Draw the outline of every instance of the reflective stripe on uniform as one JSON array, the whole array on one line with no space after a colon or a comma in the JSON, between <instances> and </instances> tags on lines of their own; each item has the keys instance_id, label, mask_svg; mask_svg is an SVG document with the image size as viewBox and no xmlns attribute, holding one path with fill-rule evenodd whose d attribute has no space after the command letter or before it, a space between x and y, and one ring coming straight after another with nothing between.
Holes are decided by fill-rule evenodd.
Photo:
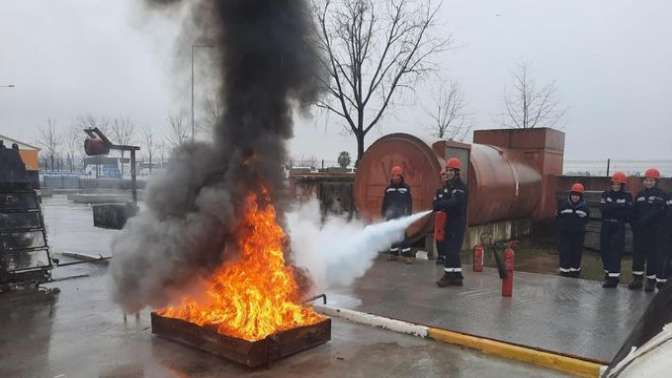
<instances>
[{"instance_id":1,"label":"reflective stripe on uniform","mask_svg":"<svg viewBox=\"0 0 672 378\"><path fill-rule=\"evenodd\" d=\"M399 251L399 248L390 248L390 251L395 252Z\"/></svg>"},{"instance_id":2,"label":"reflective stripe on uniform","mask_svg":"<svg viewBox=\"0 0 672 378\"><path fill-rule=\"evenodd\" d=\"M626 199L619 199L615 202L620 203L626 203Z\"/></svg>"},{"instance_id":3,"label":"reflective stripe on uniform","mask_svg":"<svg viewBox=\"0 0 672 378\"><path fill-rule=\"evenodd\" d=\"M559 268L560 272L567 273L572 271L572 269L570 268L561 268L563 267Z\"/></svg>"},{"instance_id":4,"label":"reflective stripe on uniform","mask_svg":"<svg viewBox=\"0 0 672 378\"><path fill-rule=\"evenodd\" d=\"M646 201L646 198L644 197L638 197L637 200L637 202L642 202Z\"/></svg>"},{"instance_id":5,"label":"reflective stripe on uniform","mask_svg":"<svg viewBox=\"0 0 672 378\"><path fill-rule=\"evenodd\" d=\"M394 192L398 190L395 188L389 188L385 191L388 192Z\"/></svg>"},{"instance_id":6,"label":"reflective stripe on uniform","mask_svg":"<svg viewBox=\"0 0 672 378\"><path fill-rule=\"evenodd\" d=\"M406 193L408 190L409 189L403 188L399 188L398 191L402 193Z\"/></svg>"},{"instance_id":7,"label":"reflective stripe on uniform","mask_svg":"<svg viewBox=\"0 0 672 378\"><path fill-rule=\"evenodd\" d=\"M458 272L462 272L462 268L444 268L444 271L448 273Z\"/></svg>"},{"instance_id":8,"label":"reflective stripe on uniform","mask_svg":"<svg viewBox=\"0 0 672 378\"><path fill-rule=\"evenodd\" d=\"M667 281L667 279L664 279L658 278L655 280L659 283L666 283Z\"/></svg>"},{"instance_id":9,"label":"reflective stripe on uniform","mask_svg":"<svg viewBox=\"0 0 672 378\"><path fill-rule=\"evenodd\" d=\"M576 210L576 213L581 217L586 217L587 215L588 214L584 211L580 210Z\"/></svg>"},{"instance_id":10,"label":"reflective stripe on uniform","mask_svg":"<svg viewBox=\"0 0 672 378\"><path fill-rule=\"evenodd\" d=\"M579 272L583 269L580 267L578 268L570 268L570 271L575 272Z\"/></svg>"},{"instance_id":11,"label":"reflective stripe on uniform","mask_svg":"<svg viewBox=\"0 0 672 378\"><path fill-rule=\"evenodd\" d=\"M647 279L656 279L656 275L654 274L652 275L647 275Z\"/></svg>"},{"instance_id":12,"label":"reflective stripe on uniform","mask_svg":"<svg viewBox=\"0 0 672 378\"><path fill-rule=\"evenodd\" d=\"M633 271L632 274L635 275L640 276L644 275L645 272L643 271Z\"/></svg>"},{"instance_id":13,"label":"reflective stripe on uniform","mask_svg":"<svg viewBox=\"0 0 672 378\"><path fill-rule=\"evenodd\" d=\"M567 209L563 210L559 213L564 214L570 214L574 212L574 211L570 209Z\"/></svg>"},{"instance_id":14,"label":"reflective stripe on uniform","mask_svg":"<svg viewBox=\"0 0 672 378\"><path fill-rule=\"evenodd\" d=\"M620 277L620 273L608 273L608 277L612 278L616 278Z\"/></svg>"},{"instance_id":15,"label":"reflective stripe on uniform","mask_svg":"<svg viewBox=\"0 0 672 378\"><path fill-rule=\"evenodd\" d=\"M406 248L402 249L402 252L407 252L411 251L411 248Z\"/></svg>"}]
</instances>

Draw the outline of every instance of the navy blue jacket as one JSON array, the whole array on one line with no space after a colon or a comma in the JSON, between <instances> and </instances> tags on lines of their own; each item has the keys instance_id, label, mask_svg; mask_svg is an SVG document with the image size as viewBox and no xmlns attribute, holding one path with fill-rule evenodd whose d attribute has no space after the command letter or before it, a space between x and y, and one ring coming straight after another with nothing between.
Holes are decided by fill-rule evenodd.
<instances>
[{"instance_id":1,"label":"navy blue jacket","mask_svg":"<svg viewBox=\"0 0 672 378\"><path fill-rule=\"evenodd\" d=\"M666 193L657 187L652 187L654 188L644 190L638 193L634 201L633 222L633 226L640 227L656 227L660 226L664 223L666 214L668 197Z\"/></svg>"},{"instance_id":2,"label":"navy blue jacket","mask_svg":"<svg viewBox=\"0 0 672 378\"><path fill-rule=\"evenodd\" d=\"M387 220L398 218L412 214L412 200L411 189L404 181L403 176L400 183L396 185L391 183L386 187L380 214Z\"/></svg>"},{"instance_id":3,"label":"navy blue jacket","mask_svg":"<svg viewBox=\"0 0 672 378\"><path fill-rule=\"evenodd\" d=\"M577 203L573 203L569 197L558 204L557 219L558 230L562 233L581 233L585 232L585 228L590 218L590 211L586 201L582 198Z\"/></svg>"},{"instance_id":4,"label":"navy blue jacket","mask_svg":"<svg viewBox=\"0 0 672 378\"><path fill-rule=\"evenodd\" d=\"M602 193L602 197L600 202L601 206L602 220L613 221L626 222L630 221L633 200L631 194L625 190L617 191L610 190Z\"/></svg>"},{"instance_id":5,"label":"navy blue jacket","mask_svg":"<svg viewBox=\"0 0 672 378\"><path fill-rule=\"evenodd\" d=\"M468 191L461 179L458 177L449 182L443 187L438 189L433 200L433 207L434 211L442 211L447 213L446 229L449 229L458 227L462 228L466 227L466 221L468 198Z\"/></svg>"}]
</instances>

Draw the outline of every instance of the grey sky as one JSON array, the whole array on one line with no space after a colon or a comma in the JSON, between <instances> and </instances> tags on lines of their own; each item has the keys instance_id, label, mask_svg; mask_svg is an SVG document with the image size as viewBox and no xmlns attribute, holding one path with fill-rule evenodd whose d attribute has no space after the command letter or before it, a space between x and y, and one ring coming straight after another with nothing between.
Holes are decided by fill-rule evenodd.
<instances>
[{"instance_id":1,"label":"grey sky","mask_svg":"<svg viewBox=\"0 0 672 378\"><path fill-rule=\"evenodd\" d=\"M476 128L497 127L511 70L522 60L527 61L539 85L556 80L562 101L570 108L564 128L567 133L567 159L600 159L610 157L624 159L672 159L672 43L671 2L663 0L637 1L528 0L502 1L445 0L441 19L459 46L434 60L440 61L443 76L461 82ZM189 95L172 71L172 46L177 28L166 20L141 18L136 8L140 0L0 0L0 84L17 84L15 89L0 88L0 133L34 143L37 127L45 124L48 117L56 119L59 127L66 128L78 115L91 114L109 117L128 116L141 126L161 132L167 128L166 118L188 105ZM340 150L355 151L354 138L344 135L337 119L317 115L311 120L299 120L291 146L292 156L335 160ZM418 103L426 102L428 90L421 86L418 97L383 120L383 126L369 135L368 144L387 132L404 131L429 136L424 124L429 121Z\"/></svg>"}]
</instances>

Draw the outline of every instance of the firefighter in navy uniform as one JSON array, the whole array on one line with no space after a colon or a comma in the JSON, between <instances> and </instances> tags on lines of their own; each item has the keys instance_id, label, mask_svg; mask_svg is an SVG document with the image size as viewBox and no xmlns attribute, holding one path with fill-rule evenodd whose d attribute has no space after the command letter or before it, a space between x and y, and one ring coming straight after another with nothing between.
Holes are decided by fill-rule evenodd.
<instances>
[{"instance_id":1,"label":"firefighter in navy uniform","mask_svg":"<svg viewBox=\"0 0 672 378\"><path fill-rule=\"evenodd\" d=\"M460 161L456 158L450 158L446 164L446 181L443 187L437 190L433 203L433 207L434 211L441 211L446 213L445 232L444 240L437 242L437 247L440 255L444 256L444 274L437 284L440 287L455 286L462 286L463 282L463 278L460 257L460 252L463 242L466 229L466 218L468 194L467 189L460 177L460 173L462 166Z\"/></svg>"},{"instance_id":2,"label":"firefighter in navy uniform","mask_svg":"<svg viewBox=\"0 0 672 378\"><path fill-rule=\"evenodd\" d=\"M629 289L638 290L644 286L647 292L652 292L657 285L661 289L666 282L666 268L663 256L666 247L665 238L669 236L665 228L666 222L665 216L668 197L664 191L657 187L657 182L660 177L660 173L656 168L646 170L643 182L644 190L640 191L635 198L632 221L634 240L633 267L632 265L633 280L629 285ZM643 285L645 271L647 277L645 286Z\"/></svg>"},{"instance_id":3,"label":"firefighter in navy uniform","mask_svg":"<svg viewBox=\"0 0 672 378\"><path fill-rule=\"evenodd\" d=\"M620 280L621 262L625 244L625 227L630 218L632 207L632 195L624 189L627 182L627 178L625 174L621 172L615 172L612 177L612 182L611 189L602 193L600 204L601 204L602 222L600 240L600 248L603 265L605 272L604 288L616 288Z\"/></svg>"},{"instance_id":4,"label":"firefighter in navy uniform","mask_svg":"<svg viewBox=\"0 0 672 378\"><path fill-rule=\"evenodd\" d=\"M559 250L560 275L567 277L579 278L581 271L581 264L584 242L586 226L589 220L590 212L589 208L583 197L585 189L582 184L577 183L572 186L567 200L561 201L558 207L557 218Z\"/></svg>"},{"instance_id":5,"label":"firefighter in navy uniform","mask_svg":"<svg viewBox=\"0 0 672 378\"><path fill-rule=\"evenodd\" d=\"M391 179L390 184L386 187L381 210L381 214L385 220L390 220L407 216L412 214L412 201L411 190L404 180L402 167L394 166L391 171ZM390 260L397 260L400 253L408 264L413 261L412 251L407 240L403 240L402 242L396 243L390 248Z\"/></svg>"}]
</instances>

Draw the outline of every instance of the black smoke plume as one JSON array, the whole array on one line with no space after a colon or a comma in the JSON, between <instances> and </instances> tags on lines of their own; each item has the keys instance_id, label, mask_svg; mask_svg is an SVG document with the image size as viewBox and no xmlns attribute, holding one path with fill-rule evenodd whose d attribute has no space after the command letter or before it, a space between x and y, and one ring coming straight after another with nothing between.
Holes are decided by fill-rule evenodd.
<instances>
[{"instance_id":1,"label":"black smoke plume","mask_svg":"<svg viewBox=\"0 0 672 378\"><path fill-rule=\"evenodd\" d=\"M146 210L130 221L123 232L113 243L113 262L111 268L114 285L114 299L130 313L147 306L156 307L168 305L175 295L210 273L225 260L236 255L231 236L240 218L245 196L251 192L258 192L262 186L268 188L272 200L282 215L284 184L283 164L286 160L286 142L292 135L292 114L295 107L304 108L316 99L319 93L316 77L319 73L318 52L313 44L314 28L307 0L145 0L151 10L188 7L190 15L184 26L177 51L191 53L191 44L201 40L211 41L215 48L217 65L208 79L216 83L224 111L215 128L213 140L208 143L191 143L176 149L167 172L151 182L145 196Z\"/></svg>"}]
</instances>

